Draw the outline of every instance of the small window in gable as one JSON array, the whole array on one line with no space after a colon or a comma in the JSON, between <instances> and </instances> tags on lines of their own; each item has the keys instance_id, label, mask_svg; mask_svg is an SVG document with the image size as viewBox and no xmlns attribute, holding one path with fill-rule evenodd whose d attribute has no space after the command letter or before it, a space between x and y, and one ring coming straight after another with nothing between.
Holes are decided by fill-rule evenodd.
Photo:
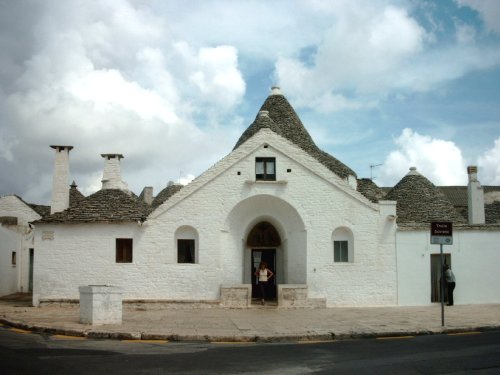
<instances>
[{"instance_id":1,"label":"small window in gable","mask_svg":"<svg viewBox=\"0 0 500 375\"><path fill-rule=\"evenodd\" d=\"M177 249L177 263L189 263L193 264L198 263L198 256L197 252L198 246L198 236L197 232L193 227L187 226L182 226L176 230L175 237Z\"/></svg>"},{"instance_id":2,"label":"small window in gable","mask_svg":"<svg viewBox=\"0 0 500 375\"><path fill-rule=\"evenodd\" d=\"M353 253L353 235L351 230L345 227L341 227L334 230L332 237L333 243L333 257L334 263L344 263L353 262L354 258Z\"/></svg>"},{"instance_id":3,"label":"small window in gable","mask_svg":"<svg viewBox=\"0 0 500 375\"><path fill-rule=\"evenodd\" d=\"M257 157L255 166L256 174L256 181L276 181L276 165L275 158L267 157L266 158L262 157Z\"/></svg>"},{"instance_id":4,"label":"small window in gable","mask_svg":"<svg viewBox=\"0 0 500 375\"><path fill-rule=\"evenodd\" d=\"M14 250L12 253L11 259L11 263L14 267L17 263L17 254Z\"/></svg>"},{"instance_id":5,"label":"small window in gable","mask_svg":"<svg viewBox=\"0 0 500 375\"><path fill-rule=\"evenodd\" d=\"M191 239L178 239L177 242L177 250L178 254L177 259L178 259L178 263L195 263L195 241Z\"/></svg>"},{"instance_id":6,"label":"small window in gable","mask_svg":"<svg viewBox=\"0 0 500 375\"><path fill-rule=\"evenodd\" d=\"M132 263L132 259L133 241L132 239L124 238L117 238L116 241L116 263Z\"/></svg>"}]
</instances>

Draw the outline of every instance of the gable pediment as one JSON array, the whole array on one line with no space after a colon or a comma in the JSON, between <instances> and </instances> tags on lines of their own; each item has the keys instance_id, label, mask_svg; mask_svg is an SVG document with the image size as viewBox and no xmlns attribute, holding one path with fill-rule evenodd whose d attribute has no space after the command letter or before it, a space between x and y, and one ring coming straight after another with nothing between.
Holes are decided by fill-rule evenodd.
<instances>
[{"instance_id":1,"label":"gable pediment","mask_svg":"<svg viewBox=\"0 0 500 375\"><path fill-rule=\"evenodd\" d=\"M225 157L199 176L154 210L150 215L151 218L156 218L160 216L170 208L176 205L212 181L216 179L229 169L240 163L245 162L246 159L251 159L253 163L259 149L266 149L266 153L273 153L279 157L288 158L298 164L312 175L320 178L346 195L373 209L377 209L377 205L371 202L360 193L351 187L346 179L341 178L308 153L290 141L286 139L267 128L261 128L252 137L247 140ZM286 180L279 179L273 183L281 184L286 183ZM248 179L244 181L248 184Z\"/></svg>"}]
</instances>

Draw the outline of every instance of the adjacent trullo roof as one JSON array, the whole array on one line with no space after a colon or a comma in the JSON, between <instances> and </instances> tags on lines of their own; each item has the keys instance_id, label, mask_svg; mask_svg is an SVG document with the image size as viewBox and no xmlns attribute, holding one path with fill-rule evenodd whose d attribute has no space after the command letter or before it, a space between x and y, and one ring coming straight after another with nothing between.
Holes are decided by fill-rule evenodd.
<instances>
[{"instance_id":1,"label":"adjacent trullo roof","mask_svg":"<svg viewBox=\"0 0 500 375\"><path fill-rule=\"evenodd\" d=\"M466 220L460 215L451 203L441 191L426 178L419 173L415 167L411 167L409 173L404 177L386 194L385 199L397 201L397 220L399 224L425 223L429 223L433 221L450 221L456 224L465 224Z\"/></svg>"},{"instance_id":2,"label":"adjacent trullo roof","mask_svg":"<svg viewBox=\"0 0 500 375\"><path fill-rule=\"evenodd\" d=\"M166 188L163 189L154 199L152 203L152 209L155 209L166 201L172 196L179 191L184 186L180 184L176 184L170 181Z\"/></svg>"},{"instance_id":3,"label":"adjacent trullo roof","mask_svg":"<svg viewBox=\"0 0 500 375\"><path fill-rule=\"evenodd\" d=\"M149 207L134 195L119 189L102 189L91 195L82 199L75 205L63 211L55 213L45 217L38 221L42 223L79 223L104 222L108 223L113 222L123 222L144 220L148 213Z\"/></svg>"},{"instance_id":4,"label":"adjacent trullo roof","mask_svg":"<svg viewBox=\"0 0 500 375\"><path fill-rule=\"evenodd\" d=\"M268 128L283 137L294 143L315 158L333 172L342 178L346 178L350 175L356 177L356 173L344 164L327 153L318 148L307 131L293 108L285 97L277 87L274 87L270 96L266 99L259 112L266 111L269 117L258 115L253 123L246 129L237 142L234 149L236 149L261 129Z\"/></svg>"}]
</instances>

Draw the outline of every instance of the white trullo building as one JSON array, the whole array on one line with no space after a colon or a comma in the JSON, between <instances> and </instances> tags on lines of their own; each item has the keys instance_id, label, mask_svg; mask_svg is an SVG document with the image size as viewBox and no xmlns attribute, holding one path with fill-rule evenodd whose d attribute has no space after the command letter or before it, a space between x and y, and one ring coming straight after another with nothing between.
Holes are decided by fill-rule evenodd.
<instances>
[{"instance_id":1,"label":"white trullo building","mask_svg":"<svg viewBox=\"0 0 500 375\"><path fill-rule=\"evenodd\" d=\"M500 237L498 187L480 187L474 168L470 168L470 205L462 203L467 196L467 187L438 188L413 168L393 189L381 189L368 179L359 179L351 169L317 147L288 101L275 87L256 117L229 154L186 186L171 184L153 198L152 188L145 188L139 198L130 192L120 173L121 154L104 154L103 189L69 207L67 176L70 146L56 146L55 190L63 193L54 195L53 213L35 222L34 304L57 300L78 300L78 287L84 285L112 285L122 287L124 300L193 301L231 306L248 306L257 294L254 271L260 261L266 261L275 274L268 287L267 297L278 301L279 306L361 306L430 304L438 297L436 259L440 247L429 242L429 222L434 221L452 221L454 226L454 244L445 248L447 264L451 264L457 278L456 303L500 303L498 284L500 274L496 268L500 260ZM468 211L472 220L465 219Z\"/></svg>"}]
</instances>

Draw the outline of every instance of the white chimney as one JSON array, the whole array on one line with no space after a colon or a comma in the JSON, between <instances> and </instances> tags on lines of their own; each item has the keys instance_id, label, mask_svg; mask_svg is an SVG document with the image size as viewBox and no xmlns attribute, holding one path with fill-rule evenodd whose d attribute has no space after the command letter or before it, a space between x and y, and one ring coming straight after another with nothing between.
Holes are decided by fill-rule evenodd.
<instances>
[{"instance_id":1,"label":"white chimney","mask_svg":"<svg viewBox=\"0 0 500 375\"><path fill-rule=\"evenodd\" d=\"M121 154L100 154L105 160L102 182L102 189L118 189L128 191L128 185L122 180L121 176L121 172L120 159L125 157Z\"/></svg>"},{"instance_id":2,"label":"white chimney","mask_svg":"<svg viewBox=\"0 0 500 375\"><path fill-rule=\"evenodd\" d=\"M271 90L271 95L283 95L279 86L273 86Z\"/></svg>"},{"instance_id":3,"label":"white chimney","mask_svg":"<svg viewBox=\"0 0 500 375\"><path fill-rule=\"evenodd\" d=\"M56 150L53 179L52 197L51 204L51 214L65 210L69 207L69 187L68 183L69 173L69 153L73 146L69 146L51 145L50 147Z\"/></svg>"},{"instance_id":4,"label":"white chimney","mask_svg":"<svg viewBox=\"0 0 500 375\"><path fill-rule=\"evenodd\" d=\"M468 183L468 218L469 224L485 224L484 196L484 191L477 178L477 166L468 166L467 169L469 182Z\"/></svg>"}]
</instances>

